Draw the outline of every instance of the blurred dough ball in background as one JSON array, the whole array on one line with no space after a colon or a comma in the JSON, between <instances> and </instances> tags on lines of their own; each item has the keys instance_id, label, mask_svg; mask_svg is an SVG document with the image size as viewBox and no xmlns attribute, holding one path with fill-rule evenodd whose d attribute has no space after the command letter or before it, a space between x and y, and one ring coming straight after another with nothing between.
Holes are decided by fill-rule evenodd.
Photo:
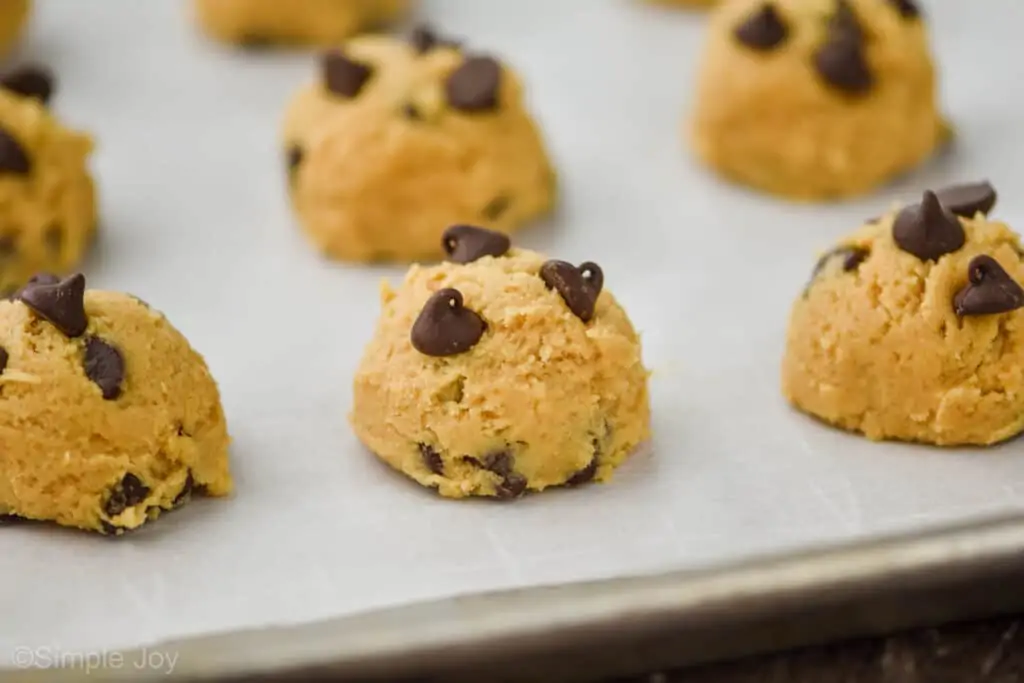
<instances>
[{"instance_id":1,"label":"blurred dough ball in background","mask_svg":"<svg viewBox=\"0 0 1024 683\"><path fill-rule=\"evenodd\" d=\"M30 14L31 7L30 0L0 0L0 55L7 55L18 41Z\"/></svg>"},{"instance_id":2,"label":"blurred dough ball in background","mask_svg":"<svg viewBox=\"0 0 1024 683\"><path fill-rule=\"evenodd\" d=\"M718 0L644 0L648 3L670 7L690 7L695 8L710 7L720 1Z\"/></svg>"},{"instance_id":3,"label":"blurred dough ball in background","mask_svg":"<svg viewBox=\"0 0 1024 683\"><path fill-rule=\"evenodd\" d=\"M202 29L212 37L225 42L249 44L302 44L323 45L337 42L365 30L375 28L402 15L409 8L410 0L193 0L196 19Z\"/></svg>"}]
</instances>

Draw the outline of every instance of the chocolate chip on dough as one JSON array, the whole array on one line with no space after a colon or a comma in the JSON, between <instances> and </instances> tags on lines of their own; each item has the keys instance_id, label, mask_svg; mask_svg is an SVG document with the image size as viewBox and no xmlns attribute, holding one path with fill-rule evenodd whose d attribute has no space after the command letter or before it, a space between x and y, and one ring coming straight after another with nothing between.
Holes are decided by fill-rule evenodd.
<instances>
[{"instance_id":1,"label":"chocolate chip on dough","mask_svg":"<svg viewBox=\"0 0 1024 683\"><path fill-rule=\"evenodd\" d=\"M88 323L84 307L85 277L80 273L53 283L54 276L47 274L36 275L18 294L18 298L36 313L59 329L62 333L71 338L81 336L85 331Z\"/></svg>"},{"instance_id":2,"label":"chocolate chip on dough","mask_svg":"<svg viewBox=\"0 0 1024 683\"><path fill-rule=\"evenodd\" d=\"M1024 290L1002 267L995 259L987 255L980 255L973 258L968 265L968 273L969 283L954 296L954 310L959 317L1004 313L1024 307Z\"/></svg>"},{"instance_id":3,"label":"chocolate chip on dough","mask_svg":"<svg viewBox=\"0 0 1024 683\"><path fill-rule=\"evenodd\" d=\"M449 75L445 83L446 100L454 109L468 113L488 112L497 109L502 73L502 65L493 58L485 56L474 56L467 59Z\"/></svg>"},{"instance_id":4,"label":"chocolate chip on dough","mask_svg":"<svg viewBox=\"0 0 1024 683\"><path fill-rule=\"evenodd\" d=\"M993 209L997 199L997 193L994 187L986 181L976 183L964 184L945 187L935 192L941 204L954 214L971 219L979 212L986 215Z\"/></svg>"},{"instance_id":5,"label":"chocolate chip on dough","mask_svg":"<svg viewBox=\"0 0 1024 683\"><path fill-rule=\"evenodd\" d=\"M449 261L461 264L469 263L485 256L500 257L507 253L511 246L510 238L503 233L469 225L455 225L448 228L444 233L442 239L442 244Z\"/></svg>"},{"instance_id":6,"label":"chocolate chip on dough","mask_svg":"<svg viewBox=\"0 0 1024 683\"><path fill-rule=\"evenodd\" d=\"M102 395L105 400L115 400L120 394L125 371L123 358L118 350L107 342L97 337L90 337L85 341L84 368L86 376L101 389Z\"/></svg>"},{"instance_id":7,"label":"chocolate chip on dough","mask_svg":"<svg viewBox=\"0 0 1024 683\"><path fill-rule=\"evenodd\" d=\"M428 470L435 474L440 475L444 475L444 466L443 461L439 453L430 445L423 443L419 443L418 447L423 461Z\"/></svg>"},{"instance_id":8,"label":"chocolate chip on dough","mask_svg":"<svg viewBox=\"0 0 1024 683\"><path fill-rule=\"evenodd\" d=\"M189 470L185 480L181 489L172 502L172 506L179 506L185 503L190 497L195 485L193 475L191 470Z\"/></svg>"},{"instance_id":9,"label":"chocolate chip on dough","mask_svg":"<svg viewBox=\"0 0 1024 683\"><path fill-rule=\"evenodd\" d=\"M126 473L119 484L109 493L104 509L107 515L111 517L117 516L127 509L143 502L150 492L150 488L144 484L137 476L131 473Z\"/></svg>"},{"instance_id":10,"label":"chocolate chip on dough","mask_svg":"<svg viewBox=\"0 0 1024 683\"><path fill-rule=\"evenodd\" d=\"M788 35L788 29L779 12L773 2L766 1L761 6L734 29L734 37L743 45L757 51L769 51L781 45L786 39Z\"/></svg>"},{"instance_id":11,"label":"chocolate chip on dough","mask_svg":"<svg viewBox=\"0 0 1024 683\"><path fill-rule=\"evenodd\" d=\"M21 143L5 130L0 129L0 173L7 173L17 175L27 175L31 170L31 163L27 154Z\"/></svg>"},{"instance_id":12,"label":"chocolate chip on dough","mask_svg":"<svg viewBox=\"0 0 1024 683\"><path fill-rule=\"evenodd\" d=\"M864 95L871 89L874 81L861 43L845 33L830 33L825 43L815 51L813 59L815 68L824 81L843 93L851 95Z\"/></svg>"},{"instance_id":13,"label":"chocolate chip on dough","mask_svg":"<svg viewBox=\"0 0 1024 683\"><path fill-rule=\"evenodd\" d=\"M956 216L942 204L934 192L925 191L921 203L903 208L895 219L893 226L893 238L899 249L916 256L922 261L937 260L943 255L957 251L964 245L966 238L962 227Z\"/></svg>"},{"instance_id":14,"label":"chocolate chip on dough","mask_svg":"<svg viewBox=\"0 0 1024 683\"><path fill-rule=\"evenodd\" d=\"M410 35L409 41L417 54L425 54L439 47L459 48L461 44L457 41L440 37L434 29L428 25L424 24L420 24L414 28Z\"/></svg>"},{"instance_id":15,"label":"chocolate chip on dough","mask_svg":"<svg viewBox=\"0 0 1024 683\"><path fill-rule=\"evenodd\" d=\"M413 325L411 332L411 342L418 351L429 356L442 357L460 354L472 348L480 339L486 329L486 323L477 313L465 307L462 294L457 289L447 288L438 291L428 300Z\"/></svg>"},{"instance_id":16,"label":"chocolate chip on dough","mask_svg":"<svg viewBox=\"0 0 1024 683\"><path fill-rule=\"evenodd\" d=\"M9 355L7 351L2 347L0 347L0 375L5 370L9 359Z\"/></svg>"},{"instance_id":17,"label":"chocolate chip on dough","mask_svg":"<svg viewBox=\"0 0 1024 683\"><path fill-rule=\"evenodd\" d=\"M833 258L842 257L842 265L844 273L854 271L870 256L870 250L862 247L851 245L844 245L835 248L823 255L816 264L812 273L812 279L816 277Z\"/></svg>"},{"instance_id":18,"label":"chocolate chip on dough","mask_svg":"<svg viewBox=\"0 0 1024 683\"><path fill-rule=\"evenodd\" d=\"M889 4L905 19L915 19L921 16L920 9L914 0L889 0Z\"/></svg>"},{"instance_id":19,"label":"chocolate chip on dough","mask_svg":"<svg viewBox=\"0 0 1024 683\"><path fill-rule=\"evenodd\" d=\"M12 70L0 77L0 87L24 96L37 99L44 105L48 103L55 88L55 78L50 70L40 65L30 64Z\"/></svg>"},{"instance_id":20,"label":"chocolate chip on dough","mask_svg":"<svg viewBox=\"0 0 1024 683\"><path fill-rule=\"evenodd\" d=\"M321 66L323 81L329 91L342 97L351 98L358 96L360 92L372 75L372 68L364 63L351 59L340 51L336 50L325 53L322 59Z\"/></svg>"},{"instance_id":21,"label":"chocolate chip on dough","mask_svg":"<svg viewBox=\"0 0 1024 683\"><path fill-rule=\"evenodd\" d=\"M603 271L596 263L586 262L577 267L569 263L557 260L549 260L543 264L540 270L540 277L550 289L557 291L570 310L583 322L588 322L592 319L596 302L603 286Z\"/></svg>"}]
</instances>

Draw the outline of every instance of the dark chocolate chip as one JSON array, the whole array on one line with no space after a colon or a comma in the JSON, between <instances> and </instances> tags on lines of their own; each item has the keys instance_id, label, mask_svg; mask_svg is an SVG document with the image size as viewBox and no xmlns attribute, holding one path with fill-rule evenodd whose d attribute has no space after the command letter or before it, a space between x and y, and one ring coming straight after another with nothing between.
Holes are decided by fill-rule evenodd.
<instances>
[{"instance_id":1,"label":"dark chocolate chip","mask_svg":"<svg viewBox=\"0 0 1024 683\"><path fill-rule=\"evenodd\" d=\"M527 479L522 475L514 472L507 475L497 484L495 489L497 497L501 499L512 499L520 497L525 493L528 484Z\"/></svg>"},{"instance_id":2,"label":"dark chocolate chip","mask_svg":"<svg viewBox=\"0 0 1024 683\"><path fill-rule=\"evenodd\" d=\"M5 370L9 359L9 355L7 351L2 347L0 347L0 375Z\"/></svg>"},{"instance_id":3,"label":"dark chocolate chip","mask_svg":"<svg viewBox=\"0 0 1024 683\"><path fill-rule=\"evenodd\" d=\"M979 212L986 215L991 211L997 201L997 194L995 189L987 180L983 182L950 186L939 190L935 193L941 204L957 215L969 218L973 218Z\"/></svg>"},{"instance_id":4,"label":"dark chocolate chip","mask_svg":"<svg viewBox=\"0 0 1024 683\"><path fill-rule=\"evenodd\" d=\"M105 400L114 400L121 394L121 387L124 377L124 363L121 353L113 346L107 342L97 337L90 337L85 340L84 367L86 376L101 389L102 395Z\"/></svg>"},{"instance_id":5,"label":"dark chocolate chip","mask_svg":"<svg viewBox=\"0 0 1024 683\"><path fill-rule=\"evenodd\" d=\"M433 473L439 475L444 475L444 466L443 461L440 455L434 448L427 444L419 442L418 446L423 461L426 467Z\"/></svg>"},{"instance_id":6,"label":"dark chocolate chip","mask_svg":"<svg viewBox=\"0 0 1024 683\"><path fill-rule=\"evenodd\" d=\"M329 91L342 97L353 98L357 96L372 75L372 68L368 65L349 58L339 51L335 50L326 53L322 59L321 66L323 82Z\"/></svg>"},{"instance_id":7,"label":"dark chocolate chip","mask_svg":"<svg viewBox=\"0 0 1024 683\"><path fill-rule=\"evenodd\" d=\"M914 0L889 0L889 2L900 15L906 19L914 19L920 17L921 11Z\"/></svg>"},{"instance_id":8,"label":"dark chocolate chip","mask_svg":"<svg viewBox=\"0 0 1024 683\"><path fill-rule=\"evenodd\" d=\"M580 485L591 482L596 475L598 463L596 454L587 465L587 466L577 472L565 482L565 485L571 487Z\"/></svg>"},{"instance_id":9,"label":"dark chocolate chip","mask_svg":"<svg viewBox=\"0 0 1024 683\"><path fill-rule=\"evenodd\" d=\"M502 74L502 66L497 60L486 56L477 56L468 58L447 77L445 88L447 101L456 110L471 113L492 111L497 108Z\"/></svg>"},{"instance_id":10,"label":"dark chocolate chip","mask_svg":"<svg viewBox=\"0 0 1024 683\"><path fill-rule=\"evenodd\" d=\"M503 233L469 225L455 225L450 227L443 233L442 244L449 261L461 264L469 263L485 256L501 257L507 253L511 246L510 238Z\"/></svg>"},{"instance_id":11,"label":"dark chocolate chip","mask_svg":"<svg viewBox=\"0 0 1024 683\"><path fill-rule=\"evenodd\" d=\"M43 236L44 242L50 251L59 254L63 245L63 232L59 224L51 224L45 231Z\"/></svg>"},{"instance_id":12,"label":"dark chocolate chip","mask_svg":"<svg viewBox=\"0 0 1024 683\"><path fill-rule=\"evenodd\" d=\"M995 259L987 255L980 255L973 258L968 265L968 273L969 283L954 296L954 310L958 316L988 315L1008 312L1024 307L1024 290L1002 267Z\"/></svg>"},{"instance_id":13,"label":"dark chocolate chip","mask_svg":"<svg viewBox=\"0 0 1024 683\"><path fill-rule=\"evenodd\" d=\"M402 113L404 117L412 121L422 121L423 117L419 110L414 103L408 102L402 106Z\"/></svg>"},{"instance_id":14,"label":"dark chocolate chip","mask_svg":"<svg viewBox=\"0 0 1024 683\"><path fill-rule=\"evenodd\" d=\"M934 192L925 191L921 203L906 207L900 211L893 224L893 237L899 249L916 256L923 261L936 260L943 255L959 250L965 244L965 234L957 217L947 208L942 205Z\"/></svg>"},{"instance_id":15,"label":"dark chocolate chip","mask_svg":"<svg viewBox=\"0 0 1024 683\"><path fill-rule=\"evenodd\" d=\"M873 77L867 63L866 57L861 43L846 33L838 32L830 32L825 43L816 50L813 57L815 68L824 81L838 90L850 95L862 95L868 92L873 84Z\"/></svg>"},{"instance_id":16,"label":"dark chocolate chip","mask_svg":"<svg viewBox=\"0 0 1024 683\"><path fill-rule=\"evenodd\" d=\"M472 348L482 337L486 328L486 323L477 313L465 307L461 292L453 288L446 288L438 291L429 298L414 324L411 331L411 342L418 351L429 356L442 357L460 354Z\"/></svg>"},{"instance_id":17,"label":"dark chocolate chip","mask_svg":"<svg viewBox=\"0 0 1024 683\"><path fill-rule=\"evenodd\" d=\"M773 2L766 1L753 13L734 29L734 38L745 46L758 51L769 51L779 46L787 39L788 29Z\"/></svg>"},{"instance_id":18,"label":"dark chocolate chip","mask_svg":"<svg viewBox=\"0 0 1024 683\"><path fill-rule=\"evenodd\" d=\"M192 435L185 429L184 424L178 423L176 427L176 434L180 437L191 437Z\"/></svg>"},{"instance_id":19,"label":"dark chocolate chip","mask_svg":"<svg viewBox=\"0 0 1024 683\"><path fill-rule=\"evenodd\" d=\"M38 315L57 327L62 333L71 338L81 336L85 331L88 323L84 307L85 277L79 273L54 283L49 282L50 276L37 276L19 292L18 297Z\"/></svg>"},{"instance_id":20,"label":"dark chocolate chip","mask_svg":"<svg viewBox=\"0 0 1024 683\"><path fill-rule=\"evenodd\" d=\"M126 473L119 484L110 491L104 510L109 517L117 516L129 508L142 503L151 491L137 476L131 473Z\"/></svg>"},{"instance_id":21,"label":"dark chocolate chip","mask_svg":"<svg viewBox=\"0 0 1024 683\"><path fill-rule=\"evenodd\" d=\"M499 195L494 198L483 208L482 213L483 217L489 221L498 221L506 212L511 204L511 200L506 195Z\"/></svg>"},{"instance_id":22,"label":"dark chocolate chip","mask_svg":"<svg viewBox=\"0 0 1024 683\"><path fill-rule=\"evenodd\" d=\"M502 450L490 453L479 459L480 466L488 470L505 478L514 472L514 457L507 451Z\"/></svg>"},{"instance_id":23,"label":"dark chocolate chip","mask_svg":"<svg viewBox=\"0 0 1024 683\"><path fill-rule=\"evenodd\" d=\"M850 245L843 245L835 248L823 255L817 262L812 273L812 279L816 277L833 258L839 257L843 257L843 268L844 272L849 272L857 270L862 263L867 259L870 254L869 250L862 247Z\"/></svg>"},{"instance_id":24,"label":"dark chocolate chip","mask_svg":"<svg viewBox=\"0 0 1024 683\"><path fill-rule=\"evenodd\" d=\"M603 286L603 272L597 264L586 262L577 267L567 262L556 260L549 260L543 264L540 270L540 277L548 287L557 291L568 307L582 322L588 322L592 319L596 302Z\"/></svg>"},{"instance_id":25,"label":"dark chocolate chip","mask_svg":"<svg viewBox=\"0 0 1024 683\"><path fill-rule=\"evenodd\" d=\"M195 484L192 472L189 469L181 490L173 500L171 505L176 508L189 500Z\"/></svg>"},{"instance_id":26,"label":"dark chocolate chip","mask_svg":"<svg viewBox=\"0 0 1024 683\"><path fill-rule=\"evenodd\" d=\"M303 161L304 153L303 149L297 144L292 144L288 149L286 153L286 163L289 176L293 177L298 168Z\"/></svg>"},{"instance_id":27,"label":"dark chocolate chip","mask_svg":"<svg viewBox=\"0 0 1024 683\"><path fill-rule=\"evenodd\" d=\"M30 277L25 286L42 285L52 285L60 282L60 278L54 274L46 272L41 272Z\"/></svg>"},{"instance_id":28,"label":"dark chocolate chip","mask_svg":"<svg viewBox=\"0 0 1024 683\"><path fill-rule=\"evenodd\" d=\"M26 65L11 71L0 77L0 87L24 96L37 99L44 105L48 103L55 87L55 81L52 71L40 65Z\"/></svg>"},{"instance_id":29,"label":"dark chocolate chip","mask_svg":"<svg viewBox=\"0 0 1024 683\"><path fill-rule=\"evenodd\" d=\"M0 173L7 173L19 175L27 175L31 169L31 163L25 150L21 143L5 130L0 129Z\"/></svg>"},{"instance_id":30,"label":"dark chocolate chip","mask_svg":"<svg viewBox=\"0 0 1024 683\"><path fill-rule=\"evenodd\" d=\"M424 54L429 52L434 49L441 47L446 47L458 49L461 44L457 41L440 37L429 25L421 24L414 28L410 35L410 43L417 54Z\"/></svg>"}]
</instances>

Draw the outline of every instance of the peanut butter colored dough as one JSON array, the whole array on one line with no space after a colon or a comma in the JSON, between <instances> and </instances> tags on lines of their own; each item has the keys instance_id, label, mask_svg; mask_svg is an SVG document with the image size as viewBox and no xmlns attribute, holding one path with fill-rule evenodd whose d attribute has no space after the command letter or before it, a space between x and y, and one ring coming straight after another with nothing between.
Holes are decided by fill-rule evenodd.
<instances>
[{"instance_id":1,"label":"peanut butter colored dough","mask_svg":"<svg viewBox=\"0 0 1024 683\"><path fill-rule=\"evenodd\" d=\"M721 1L719 0L644 0L651 4L661 5L665 6L702 8L705 7L710 7Z\"/></svg>"},{"instance_id":2,"label":"peanut butter colored dough","mask_svg":"<svg viewBox=\"0 0 1024 683\"><path fill-rule=\"evenodd\" d=\"M318 81L303 88L289 105L282 125L285 156L289 167L291 201L306 234L321 251L332 258L354 261L411 261L441 258L440 235L448 225L463 222L481 224L506 233L549 211L554 201L555 177L540 133L525 106L523 87L516 73L502 64L494 109L471 111L457 109L447 100L446 82L470 57L443 42L422 53L409 41L394 37L364 36L345 43L343 54L373 71L356 96L345 97L327 89L323 67Z\"/></svg>"},{"instance_id":3,"label":"peanut butter colored dough","mask_svg":"<svg viewBox=\"0 0 1024 683\"><path fill-rule=\"evenodd\" d=\"M261 44L286 43L324 45L343 40L361 31L377 27L400 16L409 6L408 0L194 0L194 9L198 23L209 35L223 42Z\"/></svg>"},{"instance_id":4,"label":"peanut butter colored dough","mask_svg":"<svg viewBox=\"0 0 1024 683\"><path fill-rule=\"evenodd\" d=\"M696 110L686 129L695 152L704 163L731 180L795 199L824 200L862 194L925 161L951 134L937 108L937 85L923 18L903 15L912 4L891 0L848 0L863 39L857 42L866 64L871 85L854 94L864 77L841 54L852 49L849 26L828 30L840 4L835 0L771 0L769 4L786 29L785 39L772 48L754 49L740 42L734 32L764 9L765 0L729 0L713 12L699 79ZM835 76L848 82L846 91L827 82L815 66L816 54L832 43L824 59Z\"/></svg>"},{"instance_id":5,"label":"peanut butter colored dough","mask_svg":"<svg viewBox=\"0 0 1024 683\"><path fill-rule=\"evenodd\" d=\"M625 312L606 290L599 295L591 322L585 323L572 312L556 290L549 289L538 275L545 257L531 251L515 249L500 257L485 256L466 265L447 263L428 267L413 265L398 290L383 285L382 312L374 338L368 346L354 381L353 429L365 445L388 464L445 497L490 496L508 498L550 487L607 480L637 445L649 437L648 373L642 364L640 342ZM482 338L466 352L446 357L431 357L415 349L410 331L432 293L452 286L463 294L465 307L481 315L487 326Z\"/></svg>"},{"instance_id":6,"label":"peanut butter colored dough","mask_svg":"<svg viewBox=\"0 0 1024 683\"><path fill-rule=\"evenodd\" d=\"M3 0L0 4L0 57L8 54L21 36L31 12L31 0Z\"/></svg>"},{"instance_id":7,"label":"peanut butter colored dough","mask_svg":"<svg viewBox=\"0 0 1024 683\"><path fill-rule=\"evenodd\" d=\"M0 295L8 294L39 272L67 273L78 264L92 242L96 228L97 214L94 185L87 164L94 145L91 136L63 127L38 99L0 88L0 138L8 138L0 146Z\"/></svg>"},{"instance_id":8,"label":"peanut butter colored dough","mask_svg":"<svg viewBox=\"0 0 1024 683\"><path fill-rule=\"evenodd\" d=\"M83 335L71 339L20 301L0 301L0 346L8 356L0 378L0 514L56 523L111 534L134 528L187 501L194 491L222 497L232 490L227 451L228 435L216 385L201 357L163 315L127 294L89 290L83 299L89 325ZM95 337L117 349L123 360L123 375L114 398L105 399L102 388L86 374L87 350ZM98 372L116 382L109 364Z\"/></svg>"},{"instance_id":9,"label":"peanut butter colored dough","mask_svg":"<svg viewBox=\"0 0 1024 683\"><path fill-rule=\"evenodd\" d=\"M838 427L862 433L869 438L914 441L946 446L997 443L1024 431L1024 308L1000 314L957 316L953 297L968 283L968 264L981 253L995 258L1013 280L1024 282L1020 240L1004 223L988 220L982 213L961 220L967 242L958 250L927 262L898 248L893 238L894 211L840 241L839 250L823 260L822 268L792 310L782 371L782 392L796 407ZM851 248L869 253L849 271Z\"/></svg>"}]
</instances>

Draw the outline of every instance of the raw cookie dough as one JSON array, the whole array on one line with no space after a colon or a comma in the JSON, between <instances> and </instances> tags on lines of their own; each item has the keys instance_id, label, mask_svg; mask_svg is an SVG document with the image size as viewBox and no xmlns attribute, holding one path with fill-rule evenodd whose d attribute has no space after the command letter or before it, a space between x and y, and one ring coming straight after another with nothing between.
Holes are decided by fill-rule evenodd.
<instances>
[{"instance_id":1,"label":"raw cookie dough","mask_svg":"<svg viewBox=\"0 0 1024 683\"><path fill-rule=\"evenodd\" d=\"M1020 240L1005 224L986 218L996 199L990 184L982 183L925 194L921 202L871 221L821 258L806 292L793 306L782 373L782 392L796 407L840 428L864 433L868 438L916 441L942 445L993 444L1024 431L1024 292L1018 283L1024 281Z\"/></svg>"},{"instance_id":2,"label":"raw cookie dough","mask_svg":"<svg viewBox=\"0 0 1024 683\"><path fill-rule=\"evenodd\" d=\"M443 240L451 261L433 266L413 265L398 290L382 287L382 315L356 375L351 423L362 442L388 464L445 497L490 496L514 499L525 492L605 480L649 434L648 373L642 364L640 342L625 312L602 286L604 277L596 264L569 265L527 250L511 248L505 235L468 226L453 226Z\"/></svg>"},{"instance_id":3,"label":"raw cookie dough","mask_svg":"<svg viewBox=\"0 0 1024 683\"><path fill-rule=\"evenodd\" d=\"M77 265L92 242L97 220L94 186L86 164L94 146L91 136L65 128L47 110L46 105L54 86L53 76L43 67L25 66L0 77L0 297L10 294L37 272L67 273Z\"/></svg>"},{"instance_id":4,"label":"raw cookie dough","mask_svg":"<svg viewBox=\"0 0 1024 683\"><path fill-rule=\"evenodd\" d=\"M31 6L30 0L1 0L0 5L0 56L6 56L18 41L21 36L30 14Z\"/></svg>"},{"instance_id":5,"label":"raw cookie dough","mask_svg":"<svg viewBox=\"0 0 1024 683\"><path fill-rule=\"evenodd\" d=\"M721 0L646 0L648 3L667 6L682 7L709 7L719 2Z\"/></svg>"},{"instance_id":6,"label":"raw cookie dough","mask_svg":"<svg viewBox=\"0 0 1024 683\"><path fill-rule=\"evenodd\" d=\"M232 489L227 452L228 438L217 387L201 357L163 315L134 297L116 292L85 290L85 280L80 274L61 280L49 275L38 276L11 300L0 300L0 517L7 515L113 534L134 528L187 501L192 493L226 496Z\"/></svg>"},{"instance_id":7,"label":"raw cookie dough","mask_svg":"<svg viewBox=\"0 0 1024 683\"><path fill-rule=\"evenodd\" d=\"M796 199L827 200L864 193L927 159L951 134L937 108L937 84L923 19L913 0L731 0L714 12L700 74L696 111L688 130L696 154L710 167L729 179Z\"/></svg>"},{"instance_id":8,"label":"raw cookie dough","mask_svg":"<svg viewBox=\"0 0 1024 683\"><path fill-rule=\"evenodd\" d=\"M554 195L554 175L538 129L525 107L523 88L514 71L490 57L464 51L422 26L409 40L377 36L358 37L322 59L319 80L300 91L286 112L283 135L291 198L302 227L318 248L333 258L358 261L407 261L441 258L440 235L448 225L468 221L507 233L551 209Z\"/></svg>"},{"instance_id":9,"label":"raw cookie dough","mask_svg":"<svg viewBox=\"0 0 1024 683\"><path fill-rule=\"evenodd\" d=\"M199 24L209 35L224 42L248 44L256 46L280 43L326 45L343 40L361 31L379 26L400 16L408 8L409 0L193 0L196 17Z\"/></svg>"}]
</instances>

